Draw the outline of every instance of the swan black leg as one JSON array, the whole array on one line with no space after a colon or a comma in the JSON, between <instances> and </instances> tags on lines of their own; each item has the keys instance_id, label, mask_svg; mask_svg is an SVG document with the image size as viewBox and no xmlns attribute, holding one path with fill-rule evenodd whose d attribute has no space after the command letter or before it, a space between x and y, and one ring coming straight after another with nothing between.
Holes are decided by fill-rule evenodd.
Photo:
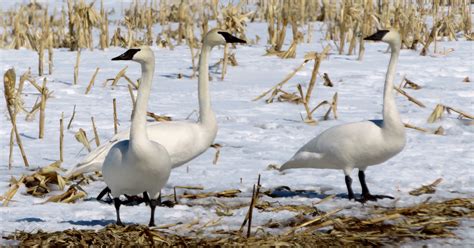
<instances>
[{"instance_id":1,"label":"swan black leg","mask_svg":"<svg viewBox=\"0 0 474 248\"><path fill-rule=\"evenodd\" d=\"M150 199L149 203L151 211L151 214L149 224L150 227L155 226L154 218L155 214L155 210L156 206L159 204L159 198L155 199Z\"/></svg>"},{"instance_id":2,"label":"swan black leg","mask_svg":"<svg viewBox=\"0 0 474 248\"><path fill-rule=\"evenodd\" d=\"M360 170L359 169L358 175L359 179L362 189L362 195L361 199L357 200L363 203L369 201L376 201L379 199L389 198L390 199L395 199L391 196L385 195L371 195L365 181L365 175L364 171Z\"/></svg>"},{"instance_id":3,"label":"swan black leg","mask_svg":"<svg viewBox=\"0 0 474 248\"><path fill-rule=\"evenodd\" d=\"M105 195L106 194L111 193L111 190L107 187L103 189L96 198L97 201L102 201L102 199Z\"/></svg>"},{"instance_id":4,"label":"swan black leg","mask_svg":"<svg viewBox=\"0 0 474 248\"><path fill-rule=\"evenodd\" d=\"M352 188L352 178L348 175L345 176L345 181L347 188L348 192L348 196L349 200L350 200L354 199L354 194Z\"/></svg>"},{"instance_id":5,"label":"swan black leg","mask_svg":"<svg viewBox=\"0 0 474 248\"><path fill-rule=\"evenodd\" d=\"M117 221L116 219L116 224L120 226L123 226L123 224L120 218L120 213L119 211L121 203L120 199L117 197L112 200L114 200L114 204L116 211Z\"/></svg>"},{"instance_id":6,"label":"swan black leg","mask_svg":"<svg viewBox=\"0 0 474 248\"><path fill-rule=\"evenodd\" d=\"M147 192L145 192L147 191L143 192L143 200L147 206L148 204L149 206L150 200L150 199Z\"/></svg>"}]
</instances>

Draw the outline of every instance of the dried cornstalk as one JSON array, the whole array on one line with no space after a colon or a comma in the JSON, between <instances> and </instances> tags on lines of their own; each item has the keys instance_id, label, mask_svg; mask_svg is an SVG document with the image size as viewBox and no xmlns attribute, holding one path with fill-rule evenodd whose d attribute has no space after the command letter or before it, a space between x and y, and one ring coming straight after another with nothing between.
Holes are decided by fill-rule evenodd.
<instances>
[{"instance_id":1,"label":"dried cornstalk","mask_svg":"<svg viewBox=\"0 0 474 248\"><path fill-rule=\"evenodd\" d=\"M256 101L264 97L271 92L274 92L274 93L273 96L274 96L279 92L275 92L280 89L286 83L299 71L310 61L314 58L306 57L305 55L305 59L303 63L301 64L284 78L281 82L274 86L270 89L263 93L259 96L252 100L255 101ZM268 104L268 99L267 102Z\"/></svg>"},{"instance_id":2,"label":"dried cornstalk","mask_svg":"<svg viewBox=\"0 0 474 248\"><path fill-rule=\"evenodd\" d=\"M116 104L116 100L114 97L113 102L113 112L114 128L114 134L117 134L118 132L118 124L117 111Z\"/></svg>"},{"instance_id":3,"label":"dried cornstalk","mask_svg":"<svg viewBox=\"0 0 474 248\"><path fill-rule=\"evenodd\" d=\"M428 130L423 128L419 127L406 123L404 123L404 126L407 128L409 128L417 130L423 132L428 132Z\"/></svg>"},{"instance_id":4,"label":"dried cornstalk","mask_svg":"<svg viewBox=\"0 0 474 248\"><path fill-rule=\"evenodd\" d=\"M425 108L426 106L418 100L413 97L409 95L403 90L398 87L394 86L394 89L398 92L403 95L410 101L414 103L420 107Z\"/></svg>"},{"instance_id":5,"label":"dried cornstalk","mask_svg":"<svg viewBox=\"0 0 474 248\"><path fill-rule=\"evenodd\" d=\"M15 133L16 141L20 150L25 167L30 167L21 141L20 134L17 128L16 121L16 116L18 112L18 105L17 101L18 101L17 95L15 91L16 75L14 69L9 69L4 75L4 91L6 102L7 108L14 133ZM11 168L11 164L9 164L9 168Z\"/></svg>"},{"instance_id":6,"label":"dried cornstalk","mask_svg":"<svg viewBox=\"0 0 474 248\"><path fill-rule=\"evenodd\" d=\"M309 105L310 100L312 93L314 87L316 82L316 78L319 70L320 65L322 61L326 56L330 49L330 47L328 44L323 50L322 52L318 54L316 53L314 66L312 72L311 78L309 84L306 94L304 98L304 102L303 102L307 115L306 119L309 123L313 123L314 121L312 118L312 114Z\"/></svg>"},{"instance_id":7,"label":"dried cornstalk","mask_svg":"<svg viewBox=\"0 0 474 248\"><path fill-rule=\"evenodd\" d=\"M123 69L118 72L114 79L112 79L112 84L110 85L114 86L118 83L119 79L125 75L125 72L128 67L129 66L125 66ZM106 84L108 80L109 81L108 79L106 82Z\"/></svg>"},{"instance_id":8,"label":"dried cornstalk","mask_svg":"<svg viewBox=\"0 0 474 248\"><path fill-rule=\"evenodd\" d=\"M45 76L41 89L42 89L41 92L40 119L39 124L39 139L42 139L44 136L45 115L46 104L48 96L48 90L46 86L47 80L47 79Z\"/></svg>"},{"instance_id":9,"label":"dried cornstalk","mask_svg":"<svg viewBox=\"0 0 474 248\"><path fill-rule=\"evenodd\" d=\"M76 112L76 105L74 105L73 110L73 112L70 119L68 123L67 130L69 130L72 124L72 122L74 119Z\"/></svg>"},{"instance_id":10,"label":"dried cornstalk","mask_svg":"<svg viewBox=\"0 0 474 248\"><path fill-rule=\"evenodd\" d=\"M90 91L93 85L94 85L95 79L99 70L99 67L97 67L87 87L85 92L86 96Z\"/></svg>"},{"instance_id":11,"label":"dried cornstalk","mask_svg":"<svg viewBox=\"0 0 474 248\"><path fill-rule=\"evenodd\" d=\"M222 61L222 65L221 80L223 81L227 70L228 56L228 44L226 43L224 47L224 53Z\"/></svg>"},{"instance_id":12,"label":"dried cornstalk","mask_svg":"<svg viewBox=\"0 0 474 248\"><path fill-rule=\"evenodd\" d=\"M79 66L81 51L79 48L77 51L76 62L74 68L74 85L78 84L77 83L79 70Z\"/></svg>"},{"instance_id":13,"label":"dried cornstalk","mask_svg":"<svg viewBox=\"0 0 474 248\"><path fill-rule=\"evenodd\" d=\"M459 114L458 118L460 118L464 117L470 119L474 119L474 116L472 115L457 109L455 109L451 107L440 104L437 104L437 105L428 119L428 123L432 123L442 118L443 112L446 111L449 113L452 111L453 111Z\"/></svg>"},{"instance_id":14,"label":"dried cornstalk","mask_svg":"<svg viewBox=\"0 0 474 248\"><path fill-rule=\"evenodd\" d=\"M213 144L209 147L215 148L213 149L216 149L215 158L214 156L213 163L214 165L217 164L218 158L219 160L220 152L220 148L222 148L222 145L221 145L217 143Z\"/></svg>"},{"instance_id":15,"label":"dried cornstalk","mask_svg":"<svg viewBox=\"0 0 474 248\"><path fill-rule=\"evenodd\" d=\"M94 139L97 147L101 146L100 145L100 141L96 126L95 124L94 117L91 117L92 126L93 126Z\"/></svg>"},{"instance_id":16,"label":"dried cornstalk","mask_svg":"<svg viewBox=\"0 0 474 248\"><path fill-rule=\"evenodd\" d=\"M63 126L64 113L61 114L60 123L60 132L59 141L59 145L60 161L63 162L64 160L63 154L64 140L64 124Z\"/></svg>"},{"instance_id":17,"label":"dried cornstalk","mask_svg":"<svg viewBox=\"0 0 474 248\"><path fill-rule=\"evenodd\" d=\"M433 26L431 32L428 37L428 40L426 41L424 46L421 52L420 51L420 55L425 56L427 55L428 49L431 43L436 40L437 35L443 24L442 22L438 22L434 25Z\"/></svg>"}]
</instances>

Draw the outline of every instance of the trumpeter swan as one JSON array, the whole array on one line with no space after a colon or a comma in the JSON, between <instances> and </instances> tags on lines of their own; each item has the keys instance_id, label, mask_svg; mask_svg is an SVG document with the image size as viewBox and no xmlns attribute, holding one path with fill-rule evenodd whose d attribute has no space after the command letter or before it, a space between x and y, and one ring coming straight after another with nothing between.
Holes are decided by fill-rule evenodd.
<instances>
[{"instance_id":1,"label":"trumpeter swan","mask_svg":"<svg viewBox=\"0 0 474 248\"><path fill-rule=\"evenodd\" d=\"M358 175L362 189L362 198L357 200L364 202L370 200L375 201L382 198L393 198L393 197L381 195L371 195L365 181L365 176L364 171L369 166L379 164L389 159L399 153L404 147L406 142L404 126L400 119L393 94L393 82L400 50L401 40L399 33L393 30L380 30L364 40L381 41L389 44L391 49L391 56L385 80L383 103L383 120L376 120L359 122L341 125L330 128L311 140L298 151L291 159L281 166L280 170L299 168L342 169L345 174L345 180L348 192L349 200L354 199L354 194L351 187L352 181L350 174L355 167L359 169Z\"/></svg>"},{"instance_id":2,"label":"trumpeter swan","mask_svg":"<svg viewBox=\"0 0 474 248\"><path fill-rule=\"evenodd\" d=\"M104 161L102 171L104 179L114 198L118 225L122 225L119 211L121 203L119 196L125 194L135 195L143 192L144 198L148 200L149 205L151 209L151 213L149 225L154 227L154 214L160 192L162 188L166 183L169 177L171 169L171 161L167 150L160 144L148 138L146 120L146 114L155 66L155 58L153 52L150 48L145 46L138 49L130 49L123 54L111 60L132 60L141 64L142 76L142 80L138 90L137 98L133 112L129 138L115 143L110 149L107 154ZM146 192L150 194L151 199L149 199Z\"/></svg>"},{"instance_id":3,"label":"trumpeter swan","mask_svg":"<svg viewBox=\"0 0 474 248\"><path fill-rule=\"evenodd\" d=\"M209 55L213 47L227 43L246 43L246 41L239 39L224 31L216 29L211 29L204 38L199 63L198 94L200 116L197 123L176 121L150 124L147 129L150 140L155 141L164 146L170 155L172 163L172 167L175 168L186 163L201 154L208 149L216 137L217 131L217 124L215 115L211 108L209 89L208 64ZM113 145L122 140L128 139L130 130L126 130L117 134L108 142L100 146L90 153L79 163L65 174L69 176L91 171L100 170L106 154Z\"/></svg>"}]
</instances>

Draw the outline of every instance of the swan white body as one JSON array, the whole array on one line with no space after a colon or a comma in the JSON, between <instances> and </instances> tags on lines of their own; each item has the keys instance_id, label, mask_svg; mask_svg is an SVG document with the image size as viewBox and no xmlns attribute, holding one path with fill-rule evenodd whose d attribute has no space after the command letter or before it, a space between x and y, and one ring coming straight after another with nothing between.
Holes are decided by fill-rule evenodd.
<instances>
[{"instance_id":1,"label":"swan white body","mask_svg":"<svg viewBox=\"0 0 474 248\"><path fill-rule=\"evenodd\" d=\"M155 65L155 58L153 52L149 47L146 46L139 49L131 49L112 60L132 60L141 64L142 76L142 81L138 90L137 100L133 112L129 139L120 141L116 143L110 148L104 161L102 171L104 179L114 198L117 214L117 224L121 225L119 209L121 203L119 196L125 194L136 195L147 191L153 199L157 199L161 190L165 185L170 175L171 167L171 162L167 150L160 144L149 139L146 130L146 112L151 88ZM154 224L154 219L155 201L150 206L152 210L150 221L150 226Z\"/></svg>"},{"instance_id":2,"label":"swan white body","mask_svg":"<svg viewBox=\"0 0 474 248\"><path fill-rule=\"evenodd\" d=\"M208 64L209 55L213 47L217 45L223 45L226 43L246 43L244 41L232 36L228 33L213 29L205 36L200 56L198 86L199 106L200 117L198 123L176 121L151 124L147 126L148 137L153 141L160 143L169 153L173 169L180 166L200 155L208 149L213 142L217 134L218 127L215 115L211 108L209 89ZM126 130L117 134L108 142L97 148L89 154L79 163L67 172L67 176L98 170L100 170L104 160L105 156L114 145L123 140L128 139L131 130Z\"/></svg>"},{"instance_id":3,"label":"swan white body","mask_svg":"<svg viewBox=\"0 0 474 248\"><path fill-rule=\"evenodd\" d=\"M282 170L300 168L337 169L343 170L346 176L346 182L350 181L348 185L349 196L350 200L352 191L350 187L351 180L350 175L354 168L358 168L360 173L359 176L364 189L365 181L365 176L362 172L369 166L379 164L389 159L399 153L404 148L406 140L404 126L400 118L393 95L393 81L395 74L400 48L401 41L398 32L392 30L390 31L379 31L378 35L369 37L372 40L380 40L390 44L391 50L391 57L386 77L384 89L383 114L383 120L366 121L346 124L330 128L311 140L297 151L295 155L288 161L279 168ZM366 193L369 197L368 189Z\"/></svg>"}]
</instances>

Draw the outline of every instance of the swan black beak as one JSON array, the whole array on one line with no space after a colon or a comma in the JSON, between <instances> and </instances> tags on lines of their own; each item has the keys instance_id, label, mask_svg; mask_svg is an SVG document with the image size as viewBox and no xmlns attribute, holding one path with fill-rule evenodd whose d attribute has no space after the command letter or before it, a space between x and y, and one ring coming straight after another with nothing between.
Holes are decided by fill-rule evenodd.
<instances>
[{"instance_id":1,"label":"swan black beak","mask_svg":"<svg viewBox=\"0 0 474 248\"><path fill-rule=\"evenodd\" d=\"M117 60L132 60L134 55L141 50L139 49L129 49L124 53L116 57L111 59L112 61Z\"/></svg>"},{"instance_id":2,"label":"swan black beak","mask_svg":"<svg viewBox=\"0 0 474 248\"><path fill-rule=\"evenodd\" d=\"M238 38L234 36L227 32L219 31L221 32L217 32L223 36L227 44L228 43L247 43L246 41Z\"/></svg>"},{"instance_id":3,"label":"swan black beak","mask_svg":"<svg viewBox=\"0 0 474 248\"><path fill-rule=\"evenodd\" d=\"M381 41L384 36L390 31L388 30L378 30L377 32L369 36L364 38L364 40Z\"/></svg>"}]
</instances>

